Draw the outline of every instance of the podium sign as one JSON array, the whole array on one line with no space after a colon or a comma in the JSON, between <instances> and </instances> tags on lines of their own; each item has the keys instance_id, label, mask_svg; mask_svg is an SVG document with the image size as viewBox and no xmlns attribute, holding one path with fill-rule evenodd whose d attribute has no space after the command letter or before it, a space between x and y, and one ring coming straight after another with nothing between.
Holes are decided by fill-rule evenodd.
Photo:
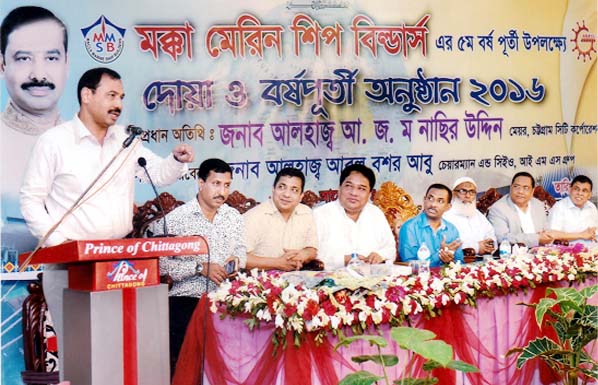
<instances>
[{"instance_id":1,"label":"podium sign","mask_svg":"<svg viewBox=\"0 0 598 385\"><path fill-rule=\"evenodd\" d=\"M168 385L170 377L169 360L168 289L159 283L158 257L209 254L208 246L204 238L197 236L180 237L71 241L63 244L38 250L29 263L68 264L69 288L64 291L64 361L61 365L66 380L78 385ZM21 262L27 258L28 254L23 254L19 257Z\"/></svg>"},{"instance_id":2,"label":"podium sign","mask_svg":"<svg viewBox=\"0 0 598 385\"><path fill-rule=\"evenodd\" d=\"M40 249L29 263L34 264L42 263L51 264L55 263L68 264L70 289L92 291L113 290L149 286L159 284L158 257L167 256L178 256L202 254L208 254L208 247L204 238L197 236L185 237L138 238L124 239L71 241L56 246ZM20 263L26 259L29 253L25 253L19 256Z\"/></svg>"}]
</instances>

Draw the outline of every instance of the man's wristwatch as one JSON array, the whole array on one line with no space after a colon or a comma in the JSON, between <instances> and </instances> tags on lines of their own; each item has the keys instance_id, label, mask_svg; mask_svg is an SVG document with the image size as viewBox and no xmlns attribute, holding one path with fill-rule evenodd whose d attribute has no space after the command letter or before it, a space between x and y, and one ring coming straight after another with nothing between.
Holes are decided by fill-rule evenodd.
<instances>
[{"instance_id":1,"label":"man's wristwatch","mask_svg":"<svg viewBox=\"0 0 598 385\"><path fill-rule=\"evenodd\" d=\"M196 262L195 271L198 276L201 276L202 274L203 269L203 265L200 261Z\"/></svg>"}]
</instances>

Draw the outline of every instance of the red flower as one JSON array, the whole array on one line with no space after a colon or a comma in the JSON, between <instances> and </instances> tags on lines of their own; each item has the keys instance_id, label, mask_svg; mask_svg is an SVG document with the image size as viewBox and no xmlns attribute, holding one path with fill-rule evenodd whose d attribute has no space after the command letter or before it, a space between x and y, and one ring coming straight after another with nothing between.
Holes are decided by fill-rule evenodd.
<instances>
[{"instance_id":1,"label":"red flower","mask_svg":"<svg viewBox=\"0 0 598 385\"><path fill-rule=\"evenodd\" d=\"M286 317L290 317L297 312L297 308L296 305L285 305L284 312L284 313Z\"/></svg>"},{"instance_id":2,"label":"red flower","mask_svg":"<svg viewBox=\"0 0 598 385\"><path fill-rule=\"evenodd\" d=\"M368 295L366 298L366 303L368 307L373 308L374 308L375 304L375 299L377 298L373 295Z\"/></svg>"},{"instance_id":3,"label":"red flower","mask_svg":"<svg viewBox=\"0 0 598 385\"><path fill-rule=\"evenodd\" d=\"M271 296L267 296L266 300L268 308L270 312L271 313L275 313L274 304L277 300L279 298Z\"/></svg>"},{"instance_id":4,"label":"red flower","mask_svg":"<svg viewBox=\"0 0 598 385\"><path fill-rule=\"evenodd\" d=\"M307 303L306 307L303 313L303 318L307 320L311 320L318 312L319 311L319 307L318 302L315 301L310 299Z\"/></svg>"},{"instance_id":5,"label":"red flower","mask_svg":"<svg viewBox=\"0 0 598 385\"><path fill-rule=\"evenodd\" d=\"M385 295L386 299L391 302L395 303L399 302L401 298L403 298L405 294L405 289L401 286L391 286L386 290Z\"/></svg>"},{"instance_id":6,"label":"red flower","mask_svg":"<svg viewBox=\"0 0 598 385\"><path fill-rule=\"evenodd\" d=\"M335 305L333 305L330 301L326 301L321 304L321 308L324 309L326 315L327 314L328 316L332 316L336 314L338 309L337 309Z\"/></svg>"},{"instance_id":7,"label":"red flower","mask_svg":"<svg viewBox=\"0 0 598 385\"><path fill-rule=\"evenodd\" d=\"M385 307L385 308L382 309L382 323L384 324L389 322L391 314L389 309Z\"/></svg>"}]
</instances>

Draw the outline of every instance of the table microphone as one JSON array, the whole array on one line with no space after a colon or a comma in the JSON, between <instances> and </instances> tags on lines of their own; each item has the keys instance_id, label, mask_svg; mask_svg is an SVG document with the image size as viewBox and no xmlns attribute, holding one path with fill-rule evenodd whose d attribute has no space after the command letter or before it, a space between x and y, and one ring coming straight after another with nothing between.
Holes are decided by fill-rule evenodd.
<instances>
[{"instance_id":1,"label":"table microphone","mask_svg":"<svg viewBox=\"0 0 598 385\"><path fill-rule=\"evenodd\" d=\"M163 215L163 236L168 236L166 216L166 213L162 204L161 199L159 195L155 185L146 167L147 163L146 159L143 157L138 157L138 163L140 167L142 167L157 198L157 201L159 208ZM136 128L138 127L130 126L129 127Z\"/></svg>"}]
</instances>

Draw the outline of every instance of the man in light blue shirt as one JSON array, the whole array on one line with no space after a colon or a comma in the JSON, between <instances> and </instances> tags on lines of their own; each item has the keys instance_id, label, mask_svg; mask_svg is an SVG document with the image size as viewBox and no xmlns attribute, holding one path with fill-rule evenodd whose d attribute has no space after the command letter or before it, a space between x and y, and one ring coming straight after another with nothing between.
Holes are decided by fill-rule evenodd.
<instances>
[{"instance_id":1,"label":"man in light blue shirt","mask_svg":"<svg viewBox=\"0 0 598 385\"><path fill-rule=\"evenodd\" d=\"M432 184L427 190L424 199L423 212L407 221L401 228L399 236L399 254L402 261L418 260L417 252L424 242L430 251L430 267L436 267L455 261L464 261L458 229L452 224L441 217L451 207L452 193L447 186L440 184Z\"/></svg>"}]
</instances>

